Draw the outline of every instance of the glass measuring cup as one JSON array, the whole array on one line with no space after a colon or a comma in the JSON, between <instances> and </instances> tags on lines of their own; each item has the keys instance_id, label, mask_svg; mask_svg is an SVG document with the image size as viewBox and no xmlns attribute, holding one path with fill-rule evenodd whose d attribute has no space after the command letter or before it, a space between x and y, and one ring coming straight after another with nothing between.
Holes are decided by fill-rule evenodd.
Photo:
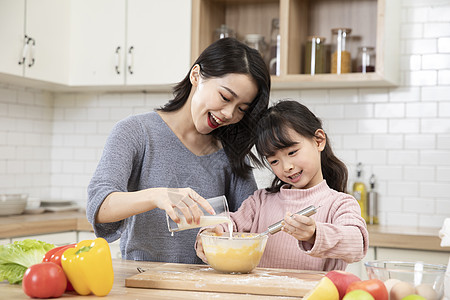
<instances>
[{"instance_id":1,"label":"glass measuring cup","mask_svg":"<svg viewBox=\"0 0 450 300\"><path fill-rule=\"evenodd\" d=\"M229 210L227 200L223 194L222 196L206 199L210 204L213 208L217 215L212 215L205 210L200 206L198 207L202 210L203 214L200 218L200 224L193 223L189 224L182 213L179 209L175 208L175 212L182 222L178 223L175 222L166 214L168 229L171 232L175 232L194 228L198 228L213 225L225 223L231 224L231 221L229 217Z\"/></svg>"}]
</instances>

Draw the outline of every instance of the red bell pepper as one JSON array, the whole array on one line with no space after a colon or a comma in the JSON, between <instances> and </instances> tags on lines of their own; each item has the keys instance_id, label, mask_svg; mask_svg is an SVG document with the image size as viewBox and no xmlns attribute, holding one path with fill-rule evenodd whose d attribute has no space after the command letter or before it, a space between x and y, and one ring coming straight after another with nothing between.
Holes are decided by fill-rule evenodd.
<instances>
[{"instance_id":1,"label":"red bell pepper","mask_svg":"<svg viewBox=\"0 0 450 300\"><path fill-rule=\"evenodd\" d=\"M74 248L76 245L76 243L73 244L65 245L53 248L46 253L42 261L43 262L52 262L56 264L62 268L61 259L61 257L65 250L69 249L70 248ZM67 280L67 284L66 291L74 291L74 289L66 275Z\"/></svg>"}]
</instances>

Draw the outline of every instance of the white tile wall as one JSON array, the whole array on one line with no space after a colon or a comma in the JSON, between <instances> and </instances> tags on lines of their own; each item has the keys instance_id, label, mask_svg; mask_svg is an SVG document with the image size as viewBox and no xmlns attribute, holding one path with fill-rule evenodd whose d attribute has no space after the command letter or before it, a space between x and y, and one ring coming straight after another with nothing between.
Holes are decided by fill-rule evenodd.
<instances>
[{"instance_id":1,"label":"white tile wall","mask_svg":"<svg viewBox=\"0 0 450 300\"><path fill-rule=\"evenodd\" d=\"M353 183L356 163L361 161L365 168L364 176L366 183L373 172L378 178L377 186L379 193L380 223L391 225L412 225L427 227L441 227L444 217L450 217L450 2L446 0L403 0L402 4L400 41L401 53L399 60L402 81L400 86L395 88L330 89L291 91L273 91L272 100L287 98L297 99L305 104L322 119L336 154L348 165L350 177L349 188ZM100 157L105 140L113 125L119 120L129 115L144 112L162 105L171 97L170 93L85 93L51 94L41 91L9 86L0 82L0 192L26 192L39 196L78 200L82 205L86 200L86 187ZM260 187L268 185L272 179L269 171L258 169L255 173Z\"/></svg>"}]
</instances>

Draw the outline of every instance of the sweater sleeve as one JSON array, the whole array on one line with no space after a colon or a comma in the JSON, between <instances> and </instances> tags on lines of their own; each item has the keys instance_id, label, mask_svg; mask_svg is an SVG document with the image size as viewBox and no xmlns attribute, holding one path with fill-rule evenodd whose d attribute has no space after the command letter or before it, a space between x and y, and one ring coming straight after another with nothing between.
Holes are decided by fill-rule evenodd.
<instances>
[{"instance_id":1,"label":"sweater sleeve","mask_svg":"<svg viewBox=\"0 0 450 300\"><path fill-rule=\"evenodd\" d=\"M368 249L369 244L368 233L366 223L360 214L360 208L356 200L350 195L341 193L342 196L335 201L332 206L329 215L331 219L330 222L316 222L316 237L314 245L304 242L299 242L299 248L314 257L323 258L329 258L340 259L348 263L357 262L364 258Z\"/></svg>"},{"instance_id":2,"label":"sweater sleeve","mask_svg":"<svg viewBox=\"0 0 450 300\"><path fill-rule=\"evenodd\" d=\"M128 118L117 123L112 130L106 142L101 158L88 187L88 197L86 211L87 219L93 226L96 236L104 237L109 243L120 238L124 220L116 222L99 224L95 222L98 211L104 200L111 192L124 192L128 191L128 182L135 163L135 159L136 155L139 151L140 144L138 136L142 133L141 125L130 118Z\"/></svg>"}]
</instances>

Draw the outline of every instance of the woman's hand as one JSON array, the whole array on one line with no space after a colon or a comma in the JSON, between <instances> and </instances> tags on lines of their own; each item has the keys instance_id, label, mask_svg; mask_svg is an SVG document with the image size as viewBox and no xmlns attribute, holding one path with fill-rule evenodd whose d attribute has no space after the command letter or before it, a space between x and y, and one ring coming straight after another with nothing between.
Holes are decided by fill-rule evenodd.
<instances>
[{"instance_id":1,"label":"woman's hand","mask_svg":"<svg viewBox=\"0 0 450 300\"><path fill-rule=\"evenodd\" d=\"M224 232L223 228L220 226L218 225L213 228L206 228L202 230L199 233L196 238L195 247L197 256L201 259L202 259L203 262L208 263L203 247L201 238L200 234L204 232L212 232L218 235L222 235Z\"/></svg>"},{"instance_id":2,"label":"woman's hand","mask_svg":"<svg viewBox=\"0 0 450 300\"><path fill-rule=\"evenodd\" d=\"M294 214L287 212L284 219L284 224L282 230L287 233L291 235L295 238L300 241L305 241L314 244L315 240L315 236L316 226L315 220L310 217Z\"/></svg>"},{"instance_id":3,"label":"woman's hand","mask_svg":"<svg viewBox=\"0 0 450 300\"><path fill-rule=\"evenodd\" d=\"M190 225L194 220L198 225L203 214L198 205L202 206L205 210L214 215L215 213L211 205L191 188L151 188L134 192L114 192L108 195L103 202L96 217L96 223L103 223L114 222L157 208L159 208L165 211L171 219L178 223L181 221L175 210L186 218L186 220Z\"/></svg>"},{"instance_id":4,"label":"woman's hand","mask_svg":"<svg viewBox=\"0 0 450 300\"><path fill-rule=\"evenodd\" d=\"M153 195L155 207L165 210L168 216L177 223L179 223L181 214L185 217L187 223L190 224L194 222L199 225L200 218L203 214L198 205L202 206L208 212L213 215L215 214L214 210L208 202L191 188L158 188L156 189L152 189L155 194Z\"/></svg>"}]
</instances>

